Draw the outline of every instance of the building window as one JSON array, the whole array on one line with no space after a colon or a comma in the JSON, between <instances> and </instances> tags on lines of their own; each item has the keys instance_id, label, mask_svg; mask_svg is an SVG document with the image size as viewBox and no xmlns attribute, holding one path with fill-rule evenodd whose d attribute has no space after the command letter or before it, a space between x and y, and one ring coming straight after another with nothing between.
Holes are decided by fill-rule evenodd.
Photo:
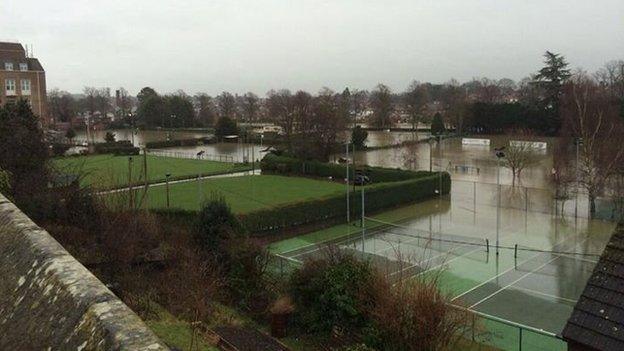
<instances>
[{"instance_id":1,"label":"building window","mask_svg":"<svg viewBox=\"0 0 624 351\"><path fill-rule=\"evenodd\" d=\"M4 66L6 71L12 71L13 69L13 63L9 62L5 62Z\"/></svg>"},{"instance_id":2,"label":"building window","mask_svg":"<svg viewBox=\"0 0 624 351\"><path fill-rule=\"evenodd\" d=\"M31 83L29 79L22 79L20 83L21 83L21 91L22 95L30 95L31 93Z\"/></svg>"},{"instance_id":3,"label":"building window","mask_svg":"<svg viewBox=\"0 0 624 351\"><path fill-rule=\"evenodd\" d=\"M15 79L6 79L5 82L5 87L6 95L9 96L16 95L16 83Z\"/></svg>"},{"instance_id":4,"label":"building window","mask_svg":"<svg viewBox=\"0 0 624 351\"><path fill-rule=\"evenodd\" d=\"M27 63L20 63L19 66L20 67L20 71L28 71L28 67Z\"/></svg>"}]
</instances>

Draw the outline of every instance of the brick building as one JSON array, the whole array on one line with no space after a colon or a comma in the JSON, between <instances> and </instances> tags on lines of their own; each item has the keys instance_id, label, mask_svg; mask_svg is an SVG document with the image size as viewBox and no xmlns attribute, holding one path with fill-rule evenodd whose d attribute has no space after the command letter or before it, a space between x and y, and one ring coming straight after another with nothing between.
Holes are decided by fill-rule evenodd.
<instances>
[{"instance_id":1,"label":"brick building","mask_svg":"<svg viewBox=\"0 0 624 351\"><path fill-rule=\"evenodd\" d=\"M4 42L0 42L0 105L22 98L28 100L34 113L40 117L43 125L49 125L47 109L46 88L46 83L45 72L38 59L29 56L22 45L18 43Z\"/></svg>"}]
</instances>

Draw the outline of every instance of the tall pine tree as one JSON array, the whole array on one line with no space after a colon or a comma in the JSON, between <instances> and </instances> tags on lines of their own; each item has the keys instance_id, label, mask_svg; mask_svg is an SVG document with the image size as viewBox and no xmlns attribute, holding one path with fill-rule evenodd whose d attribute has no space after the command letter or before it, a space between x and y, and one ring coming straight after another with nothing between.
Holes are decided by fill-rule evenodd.
<instances>
[{"instance_id":1,"label":"tall pine tree","mask_svg":"<svg viewBox=\"0 0 624 351\"><path fill-rule=\"evenodd\" d=\"M562 94L562 88L564 83L571 75L568 64L562 55L547 51L544 56L545 58L545 65L535 76L534 83L541 89L541 100L540 98L541 107L546 110L546 115L548 119L546 122L547 128L547 133L553 135L557 134L561 126L561 119L559 115L559 101Z\"/></svg>"}]
</instances>

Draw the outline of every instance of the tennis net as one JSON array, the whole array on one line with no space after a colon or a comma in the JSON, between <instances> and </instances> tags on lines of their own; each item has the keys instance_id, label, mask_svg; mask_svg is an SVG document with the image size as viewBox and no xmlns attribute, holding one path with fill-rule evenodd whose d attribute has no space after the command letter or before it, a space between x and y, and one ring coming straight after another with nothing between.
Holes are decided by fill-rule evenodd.
<instances>
[{"instance_id":1,"label":"tennis net","mask_svg":"<svg viewBox=\"0 0 624 351\"><path fill-rule=\"evenodd\" d=\"M365 216L367 224L372 222L374 231L384 233L387 240L393 240L388 234L406 238L412 243L419 245L432 246L449 250L461 247L483 247L484 250L489 252L489 240L485 238L478 238L458 235L445 233L436 233L425 230L410 227L395 223L387 222Z\"/></svg>"}]
</instances>

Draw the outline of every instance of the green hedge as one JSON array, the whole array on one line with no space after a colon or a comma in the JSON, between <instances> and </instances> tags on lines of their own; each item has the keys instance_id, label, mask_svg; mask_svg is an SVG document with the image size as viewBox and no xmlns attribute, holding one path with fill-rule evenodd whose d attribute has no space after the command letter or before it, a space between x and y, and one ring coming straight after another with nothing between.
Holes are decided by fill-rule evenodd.
<instances>
[{"instance_id":1,"label":"green hedge","mask_svg":"<svg viewBox=\"0 0 624 351\"><path fill-rule=\"evenodd\" d=\"M346 209L345 194L326 198L284 205L240 215L241 221L250 232L256 235L267 235L291 227L346 217ZM436 191L442 181L442 194L448 194L451 186L450 175L444 171L443 173L429 173L425 176L421 174L417 178L396 182L373 185L365 188L365 211L369 213L433 197L437 195ZM361 188L358 188L356 193L351 193L350 203L352 204L350 211L355 219L361 214Z\"/></svg>"},{"instance_id":2,"label":"green hedge","mask_svg":"<svg viewBox=\"0 0 624 351\"><path fill-rule=\"evenodd\" d=\"M300 175L320 177L331 177L343 180L346 176L346 165L341 164L325 163L317 161L309 161L272 154L268 154L261 160L261 168L264 173L273 173L291 175ZM357 170L361 170L370 178L373 183L377 183L394 182L429 176L431 174L426 171L413 171L376 167L372 167L364 165L356 165ZM355 171L350 167L351 180Z\"/></svg>"},{"instance_id":3,"label":"green hedge","mask_svg":"<svg viewBox=\"0 0 624 351\"><path fill-rule=\"evenodd\" d=\"M147 148L164 148L168 147L191 146L202 145L215 142L214 138L210 137L199 137L201 138L179 139L173 140L159 141L147 142L146 145Z\"/></svg>"},{"instance_id":4,"label":"green hedge","mask_svg":"<svg viewBox=\"0 0 624 351\"><path fill-rule=\"evenodd\" d=\"M126 155L138 155L140 150L138 147L134 147L129 141L115 141L117 142L105 143L98 143L94 145L94 152L97 154L103 154Z\"/></svg>"}]
</instances>

